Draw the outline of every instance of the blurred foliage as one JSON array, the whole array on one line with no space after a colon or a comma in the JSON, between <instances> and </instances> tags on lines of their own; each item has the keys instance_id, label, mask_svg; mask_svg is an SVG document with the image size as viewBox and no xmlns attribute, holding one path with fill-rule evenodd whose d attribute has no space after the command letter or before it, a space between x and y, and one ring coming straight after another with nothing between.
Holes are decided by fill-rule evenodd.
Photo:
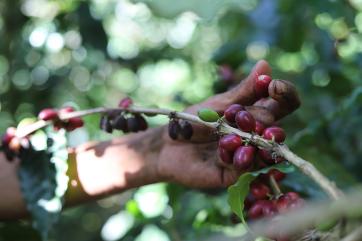
<instances>
[{"instance_id":1,"label":"blurred foliage","mask_svg":"<svg viewBox=\"0 0 362 241\"><path fill-rule=\"evenodd\" d=\"M288 142L294 151L313 163L342 187L347 188L361 179L362 133L362 99L361 95L362 43L362 3L358 0L341 1L323 0L290 1L284 0L201 0L197 1L103 0L82 1L76 0L2 0L0 7L0 131L26 117L33 117L42 108L52 106L73 105L83 109L99 106L112 106L125 95L131 95L139 105L153 105L181 109L228 88L230 82L219 78L216 65L230 66L240 79L246 75L256 61L263 58L269 61L273 68L273 77L292 80L299 89L303 104L297 112L283 120L282 124L289 134ZM171 184L159 184L131 191L100 201L65 211L56 230L51 234L52 240L113 240L204 240L214 234L231 236L244 233L242 226L232 224L224 190L213 196L214 191L202 192ZM40 240L27 222L0 223L0 240ZM70 134L70 144L75 145L91 139L108 139L112 137L97 130L98 117L86 117L86 127ZM323 198L321 191L301 175L292 175L287 182L294 188L313 198ZM164 124L167 119L159 117L150 119L152 125ZM147 205L144 200L155 205Z\"/></svg>"}]
</instances>

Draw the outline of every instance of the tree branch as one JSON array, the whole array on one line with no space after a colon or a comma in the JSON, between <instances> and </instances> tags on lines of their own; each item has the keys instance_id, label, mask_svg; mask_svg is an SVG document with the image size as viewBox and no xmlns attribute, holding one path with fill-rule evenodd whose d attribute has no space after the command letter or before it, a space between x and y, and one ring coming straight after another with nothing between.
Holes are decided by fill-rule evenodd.
<instances>
[{"instance_id":1,"label":"tree branch","mask_svg":"<svg viewBox=\"0 0 362 241\"><path fill-rule=\"evenodd\" d=\"M202 120L197 116L187 113L165 109L151 108L146 108L133 106L126 109L124 108L107 108L101 107L93 109L79 111L61 114L59 117L60 120L66 120L75 117L81 117L93 114L98 114L116 112L120 113L125 111L130 113L153 114L172 116L209 127L217 130L221 133L227 134L234 133L249 141L260 148L275 152L278 155L284 158L301 170L306 175L319 185L331 198L336 200L343 195L341 190L338 189L334 183L329 180L312 165L312 164L291 152L287 146L283 144L278 144L272 141L264 139L260 136L241 131L228 125L222 118L217 122L206 122ZM51 121L43 121L41 120L21 129L17 130L16 137L24 137L52 123Z\"/></svg>"}]
</instances>

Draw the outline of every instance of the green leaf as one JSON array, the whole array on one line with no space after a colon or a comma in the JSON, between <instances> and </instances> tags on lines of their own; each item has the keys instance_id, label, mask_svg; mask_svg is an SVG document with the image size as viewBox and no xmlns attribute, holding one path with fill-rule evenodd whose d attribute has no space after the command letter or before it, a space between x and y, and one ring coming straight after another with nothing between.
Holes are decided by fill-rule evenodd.
<instances>
[{"instance_id":1,"label":"green leaf","mask_svg":"<svg viewBox=\"0 0 362 241\"><path fill-rule=\"evenodd\" d=\"M271 169L276 169L284 173L289 173L294 171L296 169L291 164L285 163L280 163L257 171L244 173L245 174L241 175L236 183L228 188L228 202L232 211L242 220L245 225L245 220L243 214L244 206L244 202L249 192L249 187L251 182L256 179L257 176L268 173Z\"/></svg>"},{"instance_id":2,"label":"green leaf","mask_svg":"<svg viewBox=\"0 0 362 241\"><path fill-rule=\"evenodd\" d=\"M48 128L45 135L38 135L31 139L31 148L23 150L20 154L21 164L18 172L19 176L22 193L25 200L28 211L32 214L33 222L33 227L39 231L44 241L47 240L48 234L50 229L58 220L63 204L63 197L67 189L68 183L68 178L66 174L68 167L67 161L68 157L68 153L66 147L66 139L64 130L55 132L50 128ZM47 145L44 147L43 142L46 141ZM40 141L41 136L46 140Z\"/></svg>"},{"instance_id":3,"label":"green leaf","mask_svg":"<svg viewBox=\"0 0 362 241\"><path fill-rule=\"evenodd\" d=\"M198 111L198 115L201 120L208 122L216 122L220 117L217 112L212 109L208 108L203 108Z\"/></svg>"}]
</instances>

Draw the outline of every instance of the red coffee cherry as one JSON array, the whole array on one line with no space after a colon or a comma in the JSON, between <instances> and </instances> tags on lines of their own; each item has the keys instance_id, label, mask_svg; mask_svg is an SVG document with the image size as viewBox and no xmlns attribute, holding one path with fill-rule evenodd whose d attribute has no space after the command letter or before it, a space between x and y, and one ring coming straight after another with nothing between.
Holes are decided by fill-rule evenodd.
<instances>
[{"instance_id":1,"label":"red coffee cherry","mask_svg":"<svg viewBox=\"0 0 362 241\"><path fill-rule=\"evenodd\" d=\"M180 120L180 133L182 137L186 140L190 140L193 134L193 128L189 121L182 120L181 122Z\"/></svg>"},{"instance_id":2,"label":"red coffee cherry","mask_svg":"<svg viewBox=\"0 0 362 241\"><path fill-rule=\"evenodd\" d=\"M286 174L276 169L273 169L268 172L268 176L273 176L275 180L276 181L278 182L283 180L286 176Z\"/></svg>"},{"instance_id":3,"label":"red coffee cherry","mask_svg":"<svg viewBox=\"0 0 362 241\"><path fill-rule=\"evenodd\" d=\"M251 206L257 201L253 195L249 193L245 199L244 202L244 208L246 209L250 209Z\"/></svg>"},{"instance_id":4,"label":"red coffee cherry","mask_svg":"<svg viewBox=\"0 0 362 241\"><path fill-rule=\"evenodd\" d=\"M18 153L20 151L21 147L21 143L19 138L15 137L13 138L12 138L8 146L9 150L10 150L15 153Z\"/></svg>"},{"instance_id":5,"label":"red coffee cherry","mask_svg":"<svg viewBox=\"0 0 362 241\"><path fill-rule=\"evenodd\" d=\"M270 193L270 188L264 184L262 183L256 182L251 185L250 190L251 193L255 199L259 200L263 200L268 198L268 196L271 192Z\"/></svg>"},{"instance_id":6,"label":"red coffee cherry","mask_svg":"<svg viewBox=\"0 0 362 241\"><path fill-rule=\"evenodd\" d=\"M280 157L281 156L278 156L274 158L273 158L272 154L268 151L263 149L259 149L258 152L258 156L267 164L273 165L271 164L279 163L284 161L284 158Z\"/></svg>"},{"instance_id":7,"label":"red coffee cherry","mask_svg":"<svg viewBox=\"0 0 362 241\"><path fill-rule=\"evenodd\" d=\"M272 79L270 76L266 75L260 75L256 78L255 83L255 88L256 96L260 98L264 97L268 97L269 96L268 89L269 85L272 80Z\"/></svg>"},{"instance_id":8,"label":"red coffee cherry","mask_svg":"<svg viewBox=\"0 0 362 241\"><path fill-rule=\"evenodd\" d=\"M295 192L289 192L285 194L289 199L294 201L297 200L301 199L299 194Z\"/></svg>"},{"instance_id":9,"label":"red coffee cherry","mask_svg":"<svg viewBox=\"0 0 362 241\"><path fill-rule=\"evenodd\" d=\"M291 200L285 195L283 195L279 197L275 202L277 208L279 212L283 213L284 212L288 210Z\"/></svg>"},{"instance_id":10,"label":"red coffee cherry","mask_svg":"<svg viewBox=\"0 0 362 241\"><path fill-rule=\"evenodd\" d=\"M268 128L264 130L263 135L264 138L270 140L274 140L275 142L280 143L284 141L286 137L285 131L282 128L274 126L272 127L268 127Z\"/></svg>"},{"instance_id":11,"label":"red coffee cherry","mask_svg":"<svg viewBox=\"0 0 362 241\"><path fill-rule=\"evenodd\" d=\"M238 104L233 104L229 106L224 112L225 119L230 122L233 123L235 122L235 118L236 114L240 111L244 110L246 109L242 106Z\"/></svg>"},{"instance_id":12,"label":"red coffee cherry","mask_svg":"<svg viewBox=\"0 0 362 241\"><path fill-rule=\"evenodd\" d=\"M233 164L236 169L242 171L247 169L252 166L253 162L255 158L255 154L256 148L253 146L241 146L235 151L233 159Z\"/></svg>"},{"instance_id":13,"label":"red coffee cherry","mask_svg":"<svg viewBox=\"0 0 362 241\"><path fill-rule=\"evenodd\" d=\"M67 107L64 107L59 110L59 114L68 113L73 112L76 110L74 108L70 106L65 106Z\"/></svg>"},{"instance_id":14,"label":"red coffee cherry","mask_svg":"<svg viewBox=\"0 0 362 241\"><path fill-rule=\"evenodd\" d=\"M68 119L66 126L66 130L68 131L72 131L78 128L83 127L84 123L82 119L79 117L76 117Z\"/></svg>"},{"instance_id":15,"label":"red coffee cherry","mask_svg":"<svg viewBox=\"0 0 362 241\"><path fill-rule=\"evenodd\" d=\"M10 141L15 137L16 133L16 128L14 127L8 127L6 131L2 138L2 144L6 146L9 145Z\"/></svg>"},{"instance_id":16,"label":"red coffee cherry","mask_svg":"<svg viewBox=\"0 0 362 241\"><path fill-rule=\"evenodd\" d=\"M126 109L130 107L133 103L132 99L128 97L123 98L121 101L120 101L118 106L122 108L125 108Z\"/></svg>"},{"instance_id":17,"label":"red coffee cherry","mask_svg":"<svg viewBox=\"0 0 362 241\"><path fill-rule=\"evenodd\" d=\"M54 120L58 118L58 112L56 110L49 108L45 108L47 109L43 109L38 115L38 118L45 121Z\"/></svg>"},{"instance_id":18,"label":"red coffee cherry","mask_svg":"<svg viewBox=\"0 0 362 241\"><path fill-rule=\"evenodd\" d=\"M264 202L265 204L266 200L258 200L250 207L247 213L248 218L252 220L258 219L262 217L263 216L263 212Z\"/></svg>"},{"instance_id":19,"label":"red coffee cherry","mask_svg":"<svg viewBox=\"0 0 362 241\"><path fill-rule=\"evenodd\" d=\"M262 136L265 129L266 128L265 125L258 121L256 121L255 131L258 135Z\"/></svg>"},{"instance_id":20,"label":"red coffee cherry","mask_svg":"<svg viewBox=\"0 0 362 241\"><path fill-rule=\"evenodd\" d=\"M264 202L263 207L263 216L267 217L271 217L276 215L278 212L277 208L273 201L269 200L268 200Z\"/></svg>"},{"instance_id":21,"label":"red coffee cherry","mask_svg":"<svg viewBox=\"0 0 362 241\"><path fill-rule=\"evenodd\" d=\"M249 112L245 111L240 111L236 114L235 119L235 121L239 129L246 132L251 132L255 131L256 123L254 118Z\"/></svg>"},{"instance_id":22,"label":"red coffee cherry","mask_svg":"<svg viewBox=\"0 0 362 241\"><path fill-rule=\"evenodd\" d=\"M242 142L241 137L235 134L230 134L223 136L219 141L219 146L223 148L228 151L232 152L236 150L236 149L242 145Z\"/></svg>"},{"instance_id":23,"label":"red coffee cherry","mask_svg":"<svg viewBox=\"0 0 362 241\"><path fill-rule=\"evenodd\" d=\"M223 148L219 146L218 149L218 154L220 158L224 163L228 164L232 164L233 162L233 153L230 152Z\"/></svg>"}]
</instances>

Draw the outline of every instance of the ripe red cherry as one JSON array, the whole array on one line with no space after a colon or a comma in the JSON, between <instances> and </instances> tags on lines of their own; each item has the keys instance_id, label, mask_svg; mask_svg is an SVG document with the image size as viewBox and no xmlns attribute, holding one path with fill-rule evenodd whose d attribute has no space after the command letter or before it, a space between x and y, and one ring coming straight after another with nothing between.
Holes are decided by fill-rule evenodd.
<instances>
[{"instance_id":1,"label":"ripe red cherry","mask_svg":"<svg viewBox=\"0 0 362 241\"><path fill-rule=\"evenodd\" d=\"M3 135L2 140L2 144L5 145L9 145L9 144L14 137L15 137L16 133L16 128L14 127L9 127L8 129L7 127L6 133Z\"/></svg>"},{"instance_id":2,"label":"ripe red cherry","mask_svg":"<svg viewBox=\"0 0 362 241\"><path fill-rule=\"evenodd\" d=\"M220 158L224 163L229 164L233 163L233 154L225 149L221 147L218 147L218 153Z\"/></svg>"},{"instance_id":3,"label":"ripe red cherry","mask_svg":"<svg viewBox=\"0 0 362 241\"><path fill-rule=\"evenodd\" d=\"M234 167L238 170L245 170L249 168L253 163L255 156L255 152L256 148L253 146L241 146L234 152L233 163Z\"/></svg>"},{"instance_id":4,"label":"ripe red cherry","mask_svg":"<svg viewBox=\"0 0 362 241\"><path fill-rule=\"evenodd\" d=\"M270 140L274 140L275 142L280 143L284 141L286 137L285 131L282 128L274 126L272 127L268 127L268 128L264 130L263 135L264 138Z\"/></svg>"},{"instance_id":5,"label":"ripe red cherry","mask_svg":"<svg viewBox=\"0 0 362 241\"><path fill-rule=\"evenodd\" d=\"M275 180L276 181L278 182L282 180L286 177L286 174L276 169L273 169L268 172L268 176L273 176Z\"/></svg>"},{"instance_id":6,"label":"ripe red cherry","mask_svg":"<svg viewBox=\"0 0 362 241\"><path fill-rule=\"evenodd\" d=\"M258 154L261 159L266 163L271 165L276 163L280 163L280 162L284 161L284 158L283 158L279 156L278 156L274 158L273 158L272 154L268 151L263 149L259 149Z\"/></svg>"},{"instance_id":7,"label":"ripe red cherry","mask_svg":"<svg viewBox=\"0 0 362 241\"><path fill-rule=\"evenodd\" d=\"M270 76L266 75L260 75L256 78L255 83L255 90L256 96L260 98L264 97L268 97L269 96L268 89L269 85L272 80L272 79Z\"/></svg>"},{"instance_id":8,"label":"ripe red cherry","mask_svg":"<svg viewBox=\"0 0 362 241\"><path fill-rule=\"evenodd\" d=\"M118 106L122 108L129 108L133 103L132 99L128 97L123 98L121 101L120 101Z\"/></svg>"},{"instance_id":9,"label":"ripe red cherry","mask_svg":"<svg viewBox=\"0 0 362 241\"><path fill-rule=\"evenodd\" d=\"M233 152L234 151L239 147L242 145L242 141L240 137L240 136L233 134L229 134L222 137L219 142L220 147L224 148L225 150Z\"/></svg>"},{"instance_id":10,"label":"ripe red cherry","mask_svg":"<svg viewBox=\"0 0 362 241\"><path fill-rule=\"evenodd\" d=\"M74 108L70 106L65 106L67 107L64 107L59 110L59 114L66 113L74 112L76 110Z\"/></svg>"},{"instance_id":11,"label":"ripe red cherry","mask_svg":"<svg viewBox=\"0 0 362 241\"><path fill-rule=\"evenodd\" d=\"M72 131L78 128L83 127L84 123L82 119L78 117L76 117L68 119L68 121L66 125L66 130L71 131Z\"/></svg>"},{"instance_id":12,"label":"ripe red cherry","mask_svg":"<svg viewBox=\"0 0 362 241\"><path fill-rule=\"evenodd\" d=\"M259 135L261 136L261 134L262 136L265 129L265 125L258 121L256 121L255 132Z\"/></svg>"},{"instance_id":13,"label":"ripe red cherry","mask_svg":"<svg viewBox=\"0 0 362 241\"><path fill-rule=\"evenodd\" d=\"M58 114L56 110L49 108L45 108L47 109L43 109L38 115L38 118L45 121L53 120L58 118Z\"/></svg>"},{"instance_id":14,"label":"ripe red cherry","mask_svg":"<svg viewBox=\"0 0 362 241\"><path fill-rule=\"evenodd\" d=\"M289 199L294 201L300 199L300 197L298 193L294 192L289 192L285 194Z\"/></svg>"},{"instance_id":15,"label":"ripe red cherry","mask_svg":"<svg viewBox=\"0 0 362 241\"><path fill-rule=\"evenodd\" d=\"M224 112L225 119L230 122L233 123L235 122L235 115L240 111L244 110L246 109L242 106L238 104L233 104L229 106Z\"/></svg>"},{"instance_id":16,"label":"ripe red cherry","mask_svg":"<svg viewBox=\"0 0 362 241\"><path fill-rule=\"evenodd\" d=\"M270 188L264 184L262 183L256 182L251 185L250 190L251 194L256 198L254 199L261 200L266 199L270 193Z\"/></svg>"},{"instance_id":17,"label":"ripe red cherry","mask_svg":"<svg viewBox=\"0 0 362 241\"><path fill-rule=\"evenodd\" d=\"M249 219L250 219L254 220L262 217L263 215L263 211L264 203L267 201L265 200L259 200L253 204L249 209L247 214Z\"/></svg>"},{"instance_id":18,"label":"ripe red cherry","mask_svg":"<svg viewBox=\"0 0 362 241\"><path fill-rule=\"evenodd\" d=\"M256 123L254 118L249 112L245 111L240 111L236 114L235 119L235 121L239 129L246 132L251 132L255 131Z\"/></svg>"},{"instance_id":19,"label":"ripe red cherry","mask_svg":"<svg viewBox=\"0 0 362 241\"><path fill-rule=\"evenodd\" d=\"M270 217L276 215L278 211L276 206L273 201L268 200L264 202L262 212L263 210L263 216L268 217Z\"/></svg>"}]
</instances>

